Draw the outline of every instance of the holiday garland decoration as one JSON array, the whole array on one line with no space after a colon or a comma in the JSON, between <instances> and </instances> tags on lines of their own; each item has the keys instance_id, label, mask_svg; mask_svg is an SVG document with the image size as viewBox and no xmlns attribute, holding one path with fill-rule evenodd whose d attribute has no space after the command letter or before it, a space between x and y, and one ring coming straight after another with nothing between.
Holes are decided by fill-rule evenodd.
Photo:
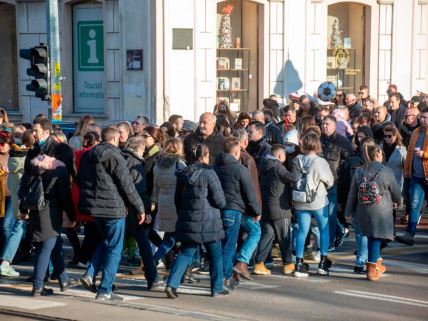
<instances>
[{"instance_id":1,"label":"holiday garland decoration","mask_svg":"<svg viewBox=\"0 0 428 321\"><path fill-rule=\"evenodd\" d=\"M232 48L233 46L232 35L231 18L231 14L233 10L233 6L232 5L228 5L222 9L222 15L220 23L219 36L219 40L220 48Z\"/></svg>"},{"instance_id":2,"label":"holiday garland decoration","mask_svg":"<svg viewBox=\"0 0 428 321\"><path fill-rule=\"evenodd\" d=\"M337 18L336 18L333 24L332 28L332 32L330 38L330 42L329 44L331 49L342 48L343 48L343 31L340 30L339 22Z\"/></svg>"}]
</instances>

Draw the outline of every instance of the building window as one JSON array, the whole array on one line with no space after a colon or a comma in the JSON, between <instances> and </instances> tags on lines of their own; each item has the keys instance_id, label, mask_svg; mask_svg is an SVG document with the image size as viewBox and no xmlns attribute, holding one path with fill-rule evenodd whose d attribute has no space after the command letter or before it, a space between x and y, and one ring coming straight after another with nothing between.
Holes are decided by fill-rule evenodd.
<instances>
[{"instance_id":1,"label":"building window","mask_svg":"<svg viewBox=\"0 0 428 321\"><path fill-rule=\"evenodd\" d=\"M74 108L75 112L84 113L104 113L105 99L104 52L104 37L103 14L102 4L94 4L77 4L73 6L73 76Z\"/></svg>"},{"instance_id":2,"label":"building window","mask_svg":"<svg viewBox=\"0 0 428 321\"><path fill-rule=\"evenodd\" d=\"M16 9L14 5L4 3L0 2L0 43L2 47L0 58L0 66L4 66L0 75L0 107L10 110L18 110L18 76L17 53L16 22Z\"/></svg>"},{"instance_id":3,"label":"building window","mask_svg":"<svg viewBox=\"0 0 428 321\"><path fill-rule=\"evenodd\" d=\"M327 70L327 80L332 82L339 88L343 90L347 93L357 93L360 85L365 84L365 56L371 40L366 38L367 21L366 16L366 6L360 4L350 3L341 3L328 6Z\"/></svg>"}]
</instances>

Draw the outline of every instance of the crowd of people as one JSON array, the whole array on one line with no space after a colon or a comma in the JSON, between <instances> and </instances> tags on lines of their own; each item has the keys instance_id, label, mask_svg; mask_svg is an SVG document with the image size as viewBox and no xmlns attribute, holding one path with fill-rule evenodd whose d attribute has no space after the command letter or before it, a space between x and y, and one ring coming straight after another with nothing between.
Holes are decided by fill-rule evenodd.
<instances>
[{"instance_id":1,"label":"crowd of people","mask_svg":"<svg viewBox=\"0 0 428 321\"><path fill-rule=\"evenodd\" d=\"M233 113L226 102L220 101L211 112L202 113L197 124L175 114L160 126L152 125L145 116L138 116L132 123L123 121L115 125L101 126L89 115L81 118L72 137L68 137L42 113L29 124L15 125L9 122L6 110L0 109L0 175L1 257L0 274L5 277L16 277L20 275L12 265L34 253L34 271L29 279L33 284L32 296L53 294L53 290L44 286L47 279L58 280L61 292L77 283L66 274L61 234L65 234L71 243L74 256L67 266L85 268L79 282L100 300L119 300L114 283L121 260L126 255L129 264L137 264L131 274L144 274L150 290L162 288L170 299L177 299L179 284L199 282L192 274L197 271L210 273L211 296L228 295L242 279L251 280L253 275L271 275L273 245L278 243L283 274L308 278L310 268L307 261L318 262L317 274L328 276L332 263L327 254L341 247L351 228L355 234L355 273L366 274L368 280L377 281L386 270L380 251L393 240L413 246L422 206L428 189L428 95L419 94L406 101L394 85L389 85L387 102L380 104L369 95L369 87L362 85L357 95L338 90L333 101L323 102L310 95L290 95L289 105L284 106L274 94L263 101L263 107L253 112ZM397 219L408 225L404 235L395 235L395 224ZM157 271L161 263L170 274L164 280ZM405 214L399 219L395 214L401 205ZM79 241L78 230L83 230L83 242Z\"/></svg>"}]
</instances>

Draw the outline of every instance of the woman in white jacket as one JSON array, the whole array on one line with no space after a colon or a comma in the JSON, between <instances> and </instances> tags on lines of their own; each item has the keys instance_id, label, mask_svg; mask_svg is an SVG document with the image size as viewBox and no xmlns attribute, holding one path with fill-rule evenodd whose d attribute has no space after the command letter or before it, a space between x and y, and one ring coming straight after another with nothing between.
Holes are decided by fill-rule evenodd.
<instances>
[{"instance_id":1,"label":"woman in white jacket","mask_svg":"<svg viewBox=\"0 0 428 321\"><path fill-rule=\"evenodd\" d=\"M327 253L329 242L328 207L328 203L327 190L333 186L334 182L334 177L326 160L316 155L321 151L321 143L319 138L316 134L310 133L304 136L301 140L301 148L304 154L297 156L294 162L294 169L307 176L304 180L305 175L302 175L302 179L298 182L293 191L293 202L299 227L296 242L296 265L294 275L297 277L308 277L308 266L303 264L303 255L305 242L313 215L316 219L321 234L320 241L321 260L319 264L318 273L322 275L328 275L331 262L327 257ZM305 186L298 187L299 182L304 184Z\"/></svg>"}]
</instances>

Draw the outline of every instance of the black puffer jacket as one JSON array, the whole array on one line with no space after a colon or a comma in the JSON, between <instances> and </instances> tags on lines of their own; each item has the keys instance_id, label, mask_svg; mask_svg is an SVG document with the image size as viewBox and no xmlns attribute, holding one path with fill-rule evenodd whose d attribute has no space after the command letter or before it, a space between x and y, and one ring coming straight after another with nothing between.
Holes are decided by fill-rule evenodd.
<instances>
[{"instance_id":1,"label":"black puffer jacket","mask_svg":"<svg viewBox=\"0 0 428 321\"><path fill-rule=\"evenodd\" d=\"M283 143L282 138L281 131L274 123L270 122L265 125L264 132L264 137L267 143L271 145L276 144L281 144Z\"/></svg>"},{"instance_id":2,"label":"black puffer jacket","mask_svg":"<svg viewBox=\"0 0 428 321\"><path fill-rule=\"evenodd\" d=\"M136 213L144 213L144 205L136 189L129 171L126 165L126 161L121 154L119 149L110 144L103 142L82 155L81 161L77 178L77 183L80 188L79 210L84 213L88 213L95 217L111 218L112 219L126 217L126 208L129 208Z\"/></svg>"},{"instance_id":3,"label":"black puffer jacket","mask_svg":"<svg viewBox=\"0 0 428 321\"><path fill-rule=\"evenodd\" d=\"M225 195L226 201L225 209L234 210L253 216L261 215L261 211L257 199L250 174L247 168L243 165L230 154L222 153L216 159L214 167L222 186Z\"/></svg>"},{"instance_id":4,"label":"black puffer jacket","mask_svg":"<svg viewBox=\"0 0 428 321\"><path fill-rule=\"evenodd\" d=\"M321 139L322 147L322 156L326 159L329 164L335 180L336 182L338 174L338 170L342 162L346 159L352 155L352 147L350 141L345 137L336 133L331 136L327 137L323 135Z\"/></svg>"},{"instance_id":5,"label":"black puffer jacket","mask_svg":"<svg viewBox=\"0 0 428 321\"><path fill-rule=\"evenodd\" d=\"M225 139L221 134L214 133L205 139L200 135L199 128L195 132L190 134L185 138L183 143L184 145L184 150L186 158L186 163L190 164L192 159L191 156L192 152L192 148L200 144L204 144L208 146L210 152L209 165L213 165L216 157L223 151L223 147Z\"/></svg>"},{"instance_id":6,"label":"black puffer jacket","mask_svg":"<svg viewBox=\"0 0 428 321\"><path fill-rule=\"evenodd\" d=\"M196 163L176 172L177 178L177 185L175 197L175 202L178 213L178 220L176 226L176 230L177 240L183 242L202 243L218 241L224 238L224 231L220 211L226 204L225 197L219 180L214 170L208 165Z\"/></svg>"},{"instance_id":7,"label":"black puffer jacket","mask_svg":"<svg viewBox=\"0 0 428 321\"><path fill-rule=\"evenodd\" d=\"M249 141L249 143L247 147L247 151L254 159L256 163L258 171L259 171L259 175L260 177L260 172L261 164L264 158L269 154L270 154L271 149L271 145L268 144L264 138L258 141Z\"/></svg>"},{"instance_id":8,"label":"black puffer jacket","mask_svg":"<svg viewBox=\"0 0 428 321\"><path fill-rule=\"evenodd\" d=\"M301 175L296 171L289 171L283 166L279 160L270 155L268 155L264 160L261 167L260 185L262 197L262 218L265 220L271 220L285 218L290 218L292 214L291 211L290 185L299 179Z\"/></svg>"}]
</instances>

